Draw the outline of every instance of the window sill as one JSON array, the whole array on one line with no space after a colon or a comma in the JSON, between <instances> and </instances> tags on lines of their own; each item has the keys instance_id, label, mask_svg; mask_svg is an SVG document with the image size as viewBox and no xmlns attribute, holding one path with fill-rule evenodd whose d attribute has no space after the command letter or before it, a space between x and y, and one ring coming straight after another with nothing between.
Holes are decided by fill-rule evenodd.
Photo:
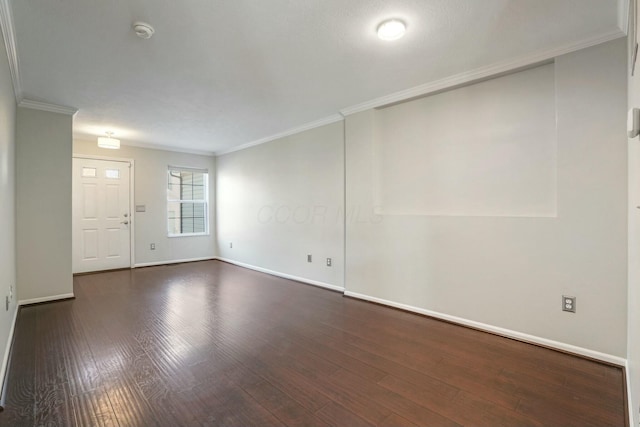
<instances>
[{"instance_id":1,"label":"window sill","mask_svg":"<svg viewBox=\"0 0 640 427\"><path fill-rule=\"evenodd\" d=\"M210 236L210 233L186 233L182 234L169 234L166 236L170 238L189 237L206 236Z\"/></svg>"}]
</instances>

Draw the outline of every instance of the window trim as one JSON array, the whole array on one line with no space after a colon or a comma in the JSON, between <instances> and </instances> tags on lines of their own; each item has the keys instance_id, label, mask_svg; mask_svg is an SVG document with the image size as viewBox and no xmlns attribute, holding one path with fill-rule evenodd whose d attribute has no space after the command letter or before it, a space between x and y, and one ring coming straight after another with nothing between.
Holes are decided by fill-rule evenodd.
<instances>
[{"instance_id":1,"label":"window trim","mask_svg":"<svg viewBox=\"0 0 640 427\"><path fill-rule=\"evenodd\" d=\"M166 191L166 202L165 209L167 237L172 238L186 237L209 236L210 232L209 181L209 173L208 169L168 165L167 172L165 179ZM204 204L205 231L196 233L170 233L169 203L195 203L193 202ZM206 174L206 178L204 181L204 199L194 200L170 199L168 185L171 171L189 172L193 172Z\"/></svg>"}]
</instances>

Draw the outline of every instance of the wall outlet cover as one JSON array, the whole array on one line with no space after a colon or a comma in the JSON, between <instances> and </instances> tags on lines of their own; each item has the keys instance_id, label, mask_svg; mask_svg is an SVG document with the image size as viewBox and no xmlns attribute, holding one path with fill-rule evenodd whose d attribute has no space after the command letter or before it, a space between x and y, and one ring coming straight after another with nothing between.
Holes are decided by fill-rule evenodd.
<instances>
[{"instance_id":1,"label":"wall outlet cover","mask_svg":"<svg viewBox=\"0 0 640 427\"><path fill-rule=\"evenodd\" d=\"M576 297L572 296L567 296L563 295L562 298L562 310L568 312L575 313L576 311Z\"/></svg>"}]
</instances>

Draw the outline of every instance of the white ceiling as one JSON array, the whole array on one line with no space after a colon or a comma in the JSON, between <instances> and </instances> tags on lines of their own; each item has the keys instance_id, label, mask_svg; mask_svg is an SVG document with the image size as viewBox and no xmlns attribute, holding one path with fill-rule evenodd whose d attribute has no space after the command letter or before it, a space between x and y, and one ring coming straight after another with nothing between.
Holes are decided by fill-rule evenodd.
<instances>
[{"instance_id":1,"label":"white ceiling","mask_svg":"<svg viewBox=\"0 0 640 427\"><path fill-rule=\"evenodd\" d=\"M343 109L457 74L554 49L624 35L620 29L625 1L599 0L158 0L10 0L18 59L21 97L80 109L74 120L74 135L93 138L111 129L124 143L145 144L209 152L220 152L334 116ZM392 43L376 39L376 24L389 17L402 18L409 26L405 37ZM130 25L138 19L152 24L157 32L149 41L136 38Z\"/></svg>"}]
</instances>

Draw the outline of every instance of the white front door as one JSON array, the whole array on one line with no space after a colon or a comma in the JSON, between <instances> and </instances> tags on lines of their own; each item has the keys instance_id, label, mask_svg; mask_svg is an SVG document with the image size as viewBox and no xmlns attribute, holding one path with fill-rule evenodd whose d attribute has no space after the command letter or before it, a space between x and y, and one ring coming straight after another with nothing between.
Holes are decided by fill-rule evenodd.
<instances>
[{"instance_id":1,"label":"white front door","mask_svg":"<svg viewBox=\"0 0 640 427\"><path fill-rule=\"evenodd\" d=\"M72 203L73 219L72 229L73 235L73 273L79 273L131 267L130 230L131 223L130 200L130 163L126 161L99 160L73 157Z\"/></svg>"}]
</instances>

